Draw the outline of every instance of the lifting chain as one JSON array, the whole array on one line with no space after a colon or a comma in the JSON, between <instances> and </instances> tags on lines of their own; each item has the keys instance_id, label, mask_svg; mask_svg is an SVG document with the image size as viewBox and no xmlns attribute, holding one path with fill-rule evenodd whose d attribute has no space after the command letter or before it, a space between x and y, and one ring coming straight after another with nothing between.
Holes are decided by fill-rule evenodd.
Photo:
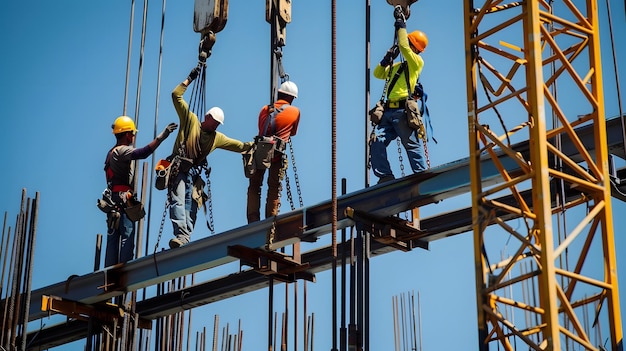
<instances>
[{"instance_id":1,"label":"lifting chain","mask_svg":"<svg viewBox=\"0 0 626 351\"><path fill-rule=\"evenodd\" d=\"M283 186L282 188L283 179L287 178L286 179L286 186L288 190L288 197L292 207L293 207L293 203L291 199L290 187L288 177L286 177L286 170L288 166L288 161L287 157L283 154L281 158L283 165L279 171L278 178L279 176L278 189L278 199L281 199ZM272 225L267 233L266 242L266 249L269 250L271 249L271 245L274 241L276 231L277 215L274 215L273 218ZM281 203L279 203L276 210L278 214L280 211Z\"/></svg>"},{"instance_id":2,"label":"lifting chain","mask_svg":"<svg viewBox=\"0 0 626 351\"><path fill-rule=\"evenodd\" d=\"M429 155L428 148L428 144L426 139L422 139L423 144L424 148L424 152L427 164L427 169L430 169L431 167Z\"/></svg>"},{"instance_id":3,"label":"lifting chain","mask_svg":"<svg viewBox=\"0 0 626 351\"><path fill-rule=\"evenodd\" d=\"M303 207L303 203L300 185L298 176L297 171L295 156L293 148L292 140L290 138L289 145L291 161L293 169L295 184L296 182L296 188L299 200L300 207ZM291 210L295 210L295 205L294 205L288 176L285 176L286 180L287 194L289 202L290 202Z\"/></svg>"},{"instance_id":4,"label":"lifting chain","mask_svg":"<svg viewBox=\"0 0 626 351\"><path fill-rule=\"evenodd\" d=\"M401 173L401 177L405 177L405 175L403 161L402 151L400 138L396 138L398 154L399 156L399 160Z\"/></svg>"},{"instance_id":5,"label":"lifting chain","mask_svg":"<svg viewBox=\"0 0 626 351\"><path fill-rule=\"evenodd\" d=\"M286 156L283 156L283 166L279 173L279 177L278 198L281 198L283 189L282 184L284 179L287 192L287 197L292 211L296 209L294 204L289 177L286 172L288 167L289 161ZM295 159L295 155L291 138L289 144L290 155L298 197L300 207L304 207L303 203ZM272 244L275 236L276 226L276 217L275 215L270 229L269 229L266 242L267 244L267 249ZM277 211L278 213L280 209L281 205L280 202Z\"/></svg>"},{"instance_id":6,"label":"lifting chain","mask_svg":"<svg viewBox=\"0 0 626 351\"><path fill-rule=\"evenodd\" d=\"M165 221L167 212L171 204L168 197L168 199L166 199L165 206L162 217L159 229L159 231L156 244L155 243L154 253L156 254L161 239Z\"/></svg>"},{"instance_id":7,"label":"lifting chain","mask_svg":"<svg viewBox=\"0 0 626 351\"><path fill-rule=\"evenodd\" d=\"M202 59L202 53L208 53L210 56L211 49L215 41L214 35L208 34L210 35L204 37L201 41L199 49L200 55L198 64L201 70L197 80L193 82L193 91L190 103L190 112L192 109L196 116L200 116L206 109L206 92L205 88L206 84L206 64ZM207 199L203 205L204 207L205 216L208 216L206 223L209 230L214 234L214 222L212 200L210 186L210 181L209 177L210 173L210 168L207 168L206 161L202 166L205 172L207 188Z\"/></svg>"},{"instance_id":8,"label":"lifting chain","mask_svg":"<svg viewBox=\"0 0 626 351\"><path fill-rule=\"evenodd\" d=\"M207 199L204 204L205 208L205 216L206 214L206 209L208 206L208 213L207 226L213 235L214 233L215 235L214 226L213 208L212 204L211 185L210 176L211 168L204 165L203 168L205 172L206 179L207 195Z\"/></svg>"}]
</instances>

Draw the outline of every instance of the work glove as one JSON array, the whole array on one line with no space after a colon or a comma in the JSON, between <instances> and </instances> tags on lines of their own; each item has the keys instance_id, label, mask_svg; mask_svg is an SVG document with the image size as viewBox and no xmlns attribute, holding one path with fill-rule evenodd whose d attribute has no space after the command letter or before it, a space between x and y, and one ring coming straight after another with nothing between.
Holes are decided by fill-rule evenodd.
<instances>
[{"instance_id":1,"label":"work glove","mask_svg":"<svg viewBox=\"0 0 626 351\"><path fill-rule=\"evenodd\" d=\"M188 77L187 78L190 82L196 79L201 71L200 66L199 64L198 66L194 67L190 72Z\"/></svg>"},{"instance_id":2,"label":"work glove","mask_svg":"<svg viewBox=\"0 0 626 351\"><path fill-rule=\"evenodd\" d=\"M395 21L394 26L396 31L400 29L401 28L406 28L406 22L404 20L400 19L399 19Z\"/></svg>"},{"instance_id":3,"label":"work glove","mask_svg":"<svg viewBox=\"0 0 626 351\"><path fill-rule=\"evenodd\" d=\"M166 128L157 136L157 140L162 141L166 139L171 133L177 129L178 125L175 123L171 123L166 126Z\"/></svg>"},{"instance_id":4,"label":"work glove","mask_svg":"<svg viewBox=\"0 0 626 351\"><path fill-rule=\"evenodd\" d=\"M394 12L395 23L394 24L396 31L401 28L406 28L406 19L403 12L402 7L398 5L398 6L395 7Z\"/></svg>"},{"instance_id":5,"label":"work glove","mask_svg":"<svg viewBox=\"0 0 626 351\"><path fill-rule=\"evenodd\" d=\"M391 55L392 59L396 59L400 53L399 46L396 44L395 44L388 50L386 55Z\"/></svg>"},{"instance_id":6,"label":"work glove","mask_svg":"<svg viewBox=\"0 0 626 351\"><path fill-rule=\"evenodd\" d=\"M394 59L399 55L399 48L396 44L389 49L380 63L381 66L386 67L392 64Z\"/></svg>"}]
</instances>

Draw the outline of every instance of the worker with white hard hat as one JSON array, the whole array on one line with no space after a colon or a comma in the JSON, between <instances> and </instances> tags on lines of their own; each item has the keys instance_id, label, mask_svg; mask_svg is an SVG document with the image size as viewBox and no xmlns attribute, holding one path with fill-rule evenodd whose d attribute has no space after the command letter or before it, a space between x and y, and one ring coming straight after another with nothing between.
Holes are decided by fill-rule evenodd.
<instances>
[{"instance_id":1,"label":"worker with white hard hat","mask_svg":"<svg viewBox=\"0 0 626 351\"><path fill-rule=\"evenodd\" d=\"M265 204L265 218L277 216L280 204L280 195L281 183L287 169L288 163L284 152L286 144L289 143L291 137L296 135L300 116L300 110L291 104L298 95L298 88L296 84L287 80L282 83L278 89L277 100L272 106L266 104L260 111L258 121L258 134L255 139L257 146L254 155L256 168L251 175L246 174L249 178L249 185L247 195L247 215L248 223L260 221L261 189L266 169L269 169L267 182L268 186L267 196ZM264 150L270 152L264 154ZM268 148L264 146L272 145Z\"/></svg>"},{"instance_id":2,"label":"worker with white hard hat","mask_svg":"<svg viewBox=\"0 0 626 351\"><path fill-rule=\"evenodd\" d=\"M195 224L197 209L203 205L203 189L197 185L203 168L206 164L206 157L217 148L239 153L247 151L253 146L253 142L244 142L231 138L216 130L218 126L224 124L224 111L218 107L212 107L205 114L202 121L191 111L183 96L189 84L198 77L203 64L202 62L192 69L188 77L175 88L172 93L173 104L179 117L180 127L173 149L173 157L178 156L178 160L182 160L174 179L168 186L168 196L170 204L170 216L173 226L173 237L169 243L170 248L175 248L189 243ZM185 194L191 193L197 196L191 198Z\"/></svg>"}]
</instances>

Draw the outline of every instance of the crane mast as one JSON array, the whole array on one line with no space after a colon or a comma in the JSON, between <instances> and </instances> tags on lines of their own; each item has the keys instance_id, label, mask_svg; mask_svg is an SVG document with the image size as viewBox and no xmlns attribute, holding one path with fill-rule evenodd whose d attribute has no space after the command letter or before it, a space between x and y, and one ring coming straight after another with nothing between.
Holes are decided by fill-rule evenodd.
<instances>
[{"instance_id":1,"label":"crane mast","mask_svg":"<svg viewBox=\"0 0 626 351\"><path fill-rule=\"evenodd\" d=\"M616 267L607 147L597 2L548 2L535 0L510 3L466 0L464 4L469 142L479 344L479 350L489 350L491 343L509 351L524 343L532 350L601 349L623 350ZM481 182L481 156L489 155L497 165L496 148L506 153L520 165L521 171L512 174L501 168L504 183L486 189ZM589 153L573 129L585 125L593 126L595 155ZM571 159L561 151L563 140L572 141L580 153L582 159ZM529 140L530 150L525 154L517 153L510 145L519 140ZM600 325L609 326L610 333L603 341L593 335ZM499 218L506 213L518 213L522 218L513 224ZM494 199L505 194L517 199L514 204L503 204ZM522 189L533 189L531 202L520 195ZM604 275L597 277L587 273L598 264ZM584 324L584 315L592 316L593 325ZM564 202L565 194L576 194L575 199ZM566 87L569 94L557 94Z\"/></svg>"}]
</instances>

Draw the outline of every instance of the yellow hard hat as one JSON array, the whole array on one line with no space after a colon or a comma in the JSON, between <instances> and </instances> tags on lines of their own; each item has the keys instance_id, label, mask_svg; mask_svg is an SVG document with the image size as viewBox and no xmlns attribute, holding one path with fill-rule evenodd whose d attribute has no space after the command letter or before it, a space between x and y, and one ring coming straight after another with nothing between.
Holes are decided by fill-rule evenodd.
<instances>
[{"instance_id":1,"label":"yellow hard hat","mask_svg":"<svg viewBox=\"0 0 626 351\"><path fill-rule=\"evenodd\" d=\"M421 31L417 30L408 34L408 39L409 41L418 51L423 52L428 44L428 39L426 35Z\"/></svg>"},{"instance_id":2,"label":"yellow hard hat","mask_svg":"<svg viewBox=\"0 0 626 351\"><path fill-rule=\"evenodd\" d=\"M130 117L126 116L121 116L117 118L116 118L112 126L113 132L113 134L116 134L131 131L135 133L137 132L134 122Z\"/></svg>"}]
</instances>

